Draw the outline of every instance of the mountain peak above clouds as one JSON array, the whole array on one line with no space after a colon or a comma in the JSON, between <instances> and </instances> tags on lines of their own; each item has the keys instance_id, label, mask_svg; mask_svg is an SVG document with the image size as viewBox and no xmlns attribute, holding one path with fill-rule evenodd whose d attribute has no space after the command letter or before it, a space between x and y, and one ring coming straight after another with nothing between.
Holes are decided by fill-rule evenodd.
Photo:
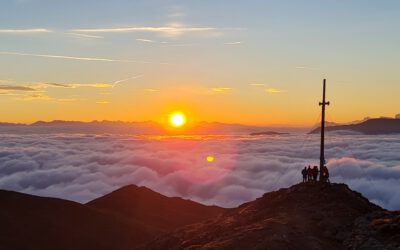
<instances>
[{"instance_id":1,"label":"mountain peak above clouds","mask_svg":"<svg viewBox=\"0 0 400 250\"><path fill-rule=\"evenodd\" d=\"M360 194L351 190L344 184L299 184L294 186L269 193L254 201L246 203L226 213L212 221L194 225L190 225L158 238L148 245L147 249L300 249L384 249L381 247L400 247L400 228L396 223L400 218L398 213L387 211L371 203ZM381 234L385 230L392 227L392 234ZM379 220L383 223L379 226L374 226L374 222ZM365 243L368 239L371 248L366 247Z\"/></svg>"},{"instance_id":2,"label":"mountain peak above clouds","mask_svg":"<svg viewBox=\"0 0 400 250\"><path fill-rule=\"evenodd\" d=\"M381 134L389 134L400 133L400 119L388 118L375 118L373 119L369 119L357 124L341 125L328 126L324 129L327 131L335 131L344 130L358 132L364 134L374 135ZM320 133L320 127L312 130L309 134Z\"/></svg>"}]
</instances>

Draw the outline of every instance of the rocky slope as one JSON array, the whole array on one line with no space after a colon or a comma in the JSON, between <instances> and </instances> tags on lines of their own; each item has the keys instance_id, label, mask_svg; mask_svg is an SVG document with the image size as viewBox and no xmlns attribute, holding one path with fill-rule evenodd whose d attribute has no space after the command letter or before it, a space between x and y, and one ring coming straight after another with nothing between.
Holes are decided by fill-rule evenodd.
<instances>
[{"instance_id":1,"label":"rocky slope","mask_svg":"<svg viewBox=\"0 0 400 250\"><path fill-rule=\"evenodd\" d=\"M344 184L299 184L292 187L269 193L254 201L242 205L211 221L184 227L173 232L159 237L142 249L280 249L370 249L397 249L400 245L400 234L398 222L398 213L389 212L373 204L356 192L352 191ZM367 241L373 242L368 246Z\"/></svg>"}]
</instances>

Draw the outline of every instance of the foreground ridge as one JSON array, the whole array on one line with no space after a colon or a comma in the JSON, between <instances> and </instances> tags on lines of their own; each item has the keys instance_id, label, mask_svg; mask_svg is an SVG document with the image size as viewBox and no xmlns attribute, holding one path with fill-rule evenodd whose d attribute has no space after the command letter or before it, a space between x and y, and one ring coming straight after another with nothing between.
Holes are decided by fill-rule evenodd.
<instances>
[{"instance_id":1,"label":"foreground ridge","mask_svg":"<svg viewBox=\"0 0 400 250\"><path fill-rule=\"evenodd\" d=\"M359 193L353 191L343 184L333 184L307 183L300 184L273 192L267 193L260 198L252 202L246 203L209 222L188 226L177 230L172 233L161 236L145 247L147 249L383 249L397 249L400 245L399 213L387 211L371 203Z\"/></svg>"},{"instance_id":2,"label":"foreground ridge","mask_svg":"<svg viewBox=\"0 0 400 250\"><path fill-rule=\"evenodd\" d=\"M359 193L351 190L344 184L312 183L303 183L268 193L257 199L232 209L228 209L212 206L207 206L188 200L166 197L147 188L129 185L85 204L59 199L41 197L9 191L0 190L0 249L171 249L333 249L400 249L400 212L388 211L371 203Z\"/></svg>"}]
</instances>

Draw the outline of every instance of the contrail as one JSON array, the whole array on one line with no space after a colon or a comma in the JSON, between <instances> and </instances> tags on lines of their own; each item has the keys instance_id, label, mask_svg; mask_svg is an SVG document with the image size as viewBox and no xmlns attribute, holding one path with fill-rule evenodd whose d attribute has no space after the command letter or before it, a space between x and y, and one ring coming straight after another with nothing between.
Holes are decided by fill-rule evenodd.
<instances>
[{"instance_id":1,"label":"contrail","mask_svg":"<svg viewBox=\"0 0 400 250\"><path fill-rule=\"evenodd\" d=\"M90 61L111 62L133 63L152 64L153 62L144 61L130 60L113 59L107 58L84 57L80 57L68 56L60 55L40 54L21 53L17 52L8 52L0 51L0 54L7 55L25 56L36 57L46 58L59 59L71 60L86 61ZM166 63L157 63L160 64L168 64Z\"/></svg>"},{"instance_id":2,"label":"contrail","mask_svg":"<svg viewBox=\"0 0 400 250\"><path fill-rule=\"evenodd\" d=\"M124 79L118 80L113 82L112 85L113 89L117 84L133 79L137 79L142 77L145 75L138 75Z\"/></svg>"}]
</instances>

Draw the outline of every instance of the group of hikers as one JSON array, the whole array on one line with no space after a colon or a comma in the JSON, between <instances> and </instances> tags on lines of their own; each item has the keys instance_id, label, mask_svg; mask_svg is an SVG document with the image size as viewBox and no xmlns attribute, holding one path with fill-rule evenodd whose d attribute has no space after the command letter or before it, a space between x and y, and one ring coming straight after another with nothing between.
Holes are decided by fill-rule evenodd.
<instances>
[{"instance_id":1,"label":"group of hikers","mask_svg":"<svg viewBox=\"0 0 400 250\"><path fill-rule=\"evenodd\" d=\"M303 183L310 182L317 182L319 173L320 172L318 168L318 166L314 166L312 169L310 165L307 167L306 165L304 168L301 173L302 173L303 179ZM323 166L321 170L320 181L322 182L326 182L330 183L329 176L329 172L327 167L325 166Z\"/></svg>"}]
</instances>

